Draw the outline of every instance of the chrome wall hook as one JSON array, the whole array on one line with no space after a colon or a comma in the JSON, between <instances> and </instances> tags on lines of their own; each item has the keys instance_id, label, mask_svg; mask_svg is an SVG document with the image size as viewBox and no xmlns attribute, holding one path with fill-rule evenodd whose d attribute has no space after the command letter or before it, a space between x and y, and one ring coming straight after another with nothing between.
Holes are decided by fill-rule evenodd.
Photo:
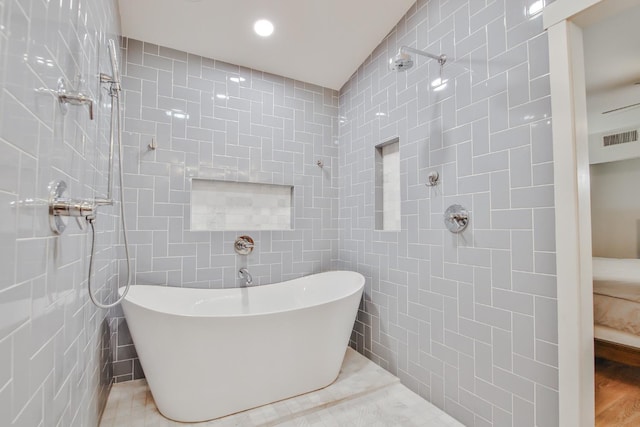
<instances>
[{"instance_id":1,"label":"chrome wall hook","mask_svg":"<svg viewBox=\"0 0 640 427\"><path fill-rule=\"evenodd\" d=\"M437 171L433 171L428 174L428 182L424 185L429 186L436 186L439 182L439 174Z\"/></svg>"},{"instance_id":2,"label":"chrome wall hook","mask_svg":"<svg viewBox=\"0 0 640 427\"><path fill-rule=\"evenodd\" d=\"M155 137L154 139L152 136L151 141L148 145L148 149L151 150L156 150L157 146L157 142L156 144Z\"/></svg>"}]
</instances>

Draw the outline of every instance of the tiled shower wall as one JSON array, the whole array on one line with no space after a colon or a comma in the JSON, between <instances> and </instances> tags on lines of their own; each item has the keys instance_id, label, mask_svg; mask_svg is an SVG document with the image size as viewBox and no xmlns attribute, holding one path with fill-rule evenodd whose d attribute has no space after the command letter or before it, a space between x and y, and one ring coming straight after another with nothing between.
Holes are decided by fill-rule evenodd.
<instances>
[{"instance_id":1,"label":"tiled shower wall","mask_svg":"<svg viewBox=\"0 0 640 427\"><path fill-rule=\"evenodd\" d=\"M117 1L80 0L72 1L0 0L0 209L3 218L0 227L0 426L96 426L111 383L110 334L105 311L96 309L89 301L86 289L90 236L71 221L66 232L58 237L53 235L48 225L47 188L51 180L64 179L68 185L68 196L90 198L104 194L106 188L109 106L98 86L98 71L110 72L106 46L108 38L117 38L120 32ZM98 251L94 288L104 288L98 295L103 301L114 295L105 292L105 283L115 290L117 278L115 219L111 208L103 208L98 215ZM96 121L90 121L86 108L71 107L65 116L51 94L35 91L39 88L55 89L60 76L72 87L100 100L96 108Z\"/></svg>"},{"instance_id":2,"label":"tiled shower wall","mask_svg":"<svg viewBox=\"0 0 640 427\"><path fill-rule=\"evenodd\" d=\"M338 250L337 123L339 94L335 91L135 40L124 40L125 140L125 196L136 283L205 288L237 287L242 283L236 273L241 266L248 268L256 284L273 283L331 269L336 265ZM190 191L192 178L289 185L293 187L293 230L281 231L236 230L224 232L190 231ZM118 342L114 366L116 382L143 376L123 317L119 313ZM255 250L248 256L237 255L232 248L235 238L244 234L250 235L255 240ZM153 138L158 149L148 149Z\"/></svg>"},{"instance_id":3,"label":"tiled shower wall","mask_svg":"<svg viewBox=\"0 0 640 427\"><path fill-rule=\"evenodd\" d=\"M547 38L542 29L542 15L526 16L534 0L419 0L340 91L340 267L359 271L367 276L365 309L359 313L353 337L358 350L398 376L408 386L469 426L558 426L558 379L553 177ZM374 231L374 182L375 146L398 137L400 141L402 231ZM388 71L387 62L403 44L450 57L441 76L448 80L446 88L436 91L431 82L439 76L438 62L417 56L417 66L403 73ZM458 236L444 230L443 211L456 202L471 210L470 226ZM429 171L438 171L442 180L436 187L425 187Z\"/></svg>"}]
</instances>

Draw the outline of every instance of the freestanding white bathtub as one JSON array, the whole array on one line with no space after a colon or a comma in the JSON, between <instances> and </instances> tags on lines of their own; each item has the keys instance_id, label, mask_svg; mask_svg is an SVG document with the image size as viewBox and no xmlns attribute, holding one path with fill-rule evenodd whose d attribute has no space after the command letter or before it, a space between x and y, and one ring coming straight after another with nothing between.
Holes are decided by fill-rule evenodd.
<instances>
[{"instance_id":1,"label":"freestanding white bathtub","mask_svg":"<svg viewBox=\"0 0 640 427\"><path fill-rule=\"evenodd\" d=\"M270 285L233 289L196 289L140 285L132 286L123 304L124 313L149 386L159 411L168 418L184 422L195 422L213 419L322 388L333 382L339 373L362 294L365 280L358 272L332 271Z\"/></svg>"}]
</instances>

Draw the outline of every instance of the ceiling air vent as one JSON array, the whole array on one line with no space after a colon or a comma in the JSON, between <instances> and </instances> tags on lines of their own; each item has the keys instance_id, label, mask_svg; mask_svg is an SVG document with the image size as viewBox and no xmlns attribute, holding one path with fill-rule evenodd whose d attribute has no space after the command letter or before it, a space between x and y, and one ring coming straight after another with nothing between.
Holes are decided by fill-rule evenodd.
<instances>
[{"instance_id":1,"label":"ceiling air vent","mask_svg":"<svg viewBox=\"0 0 640 427\"><path fill-rule=\"evenodd\" d=\"M638 141L638 130L629 131L610 135L605 135L603 138L603 145L608 146Z\"/></svg>"}]
</instances>

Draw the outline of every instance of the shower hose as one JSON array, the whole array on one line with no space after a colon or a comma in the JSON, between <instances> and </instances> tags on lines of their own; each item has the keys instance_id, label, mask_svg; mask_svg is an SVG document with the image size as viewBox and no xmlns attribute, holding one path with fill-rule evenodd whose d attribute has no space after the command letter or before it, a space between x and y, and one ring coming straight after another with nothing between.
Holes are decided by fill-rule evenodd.
<instances>
[{"instance_id":1,"label":"shower hose","mask_svg":"<svg viewBox=\"0 0 640 427\"><path fill-rule=\"evenodd\" d=\"M131 265L125 215L123 182L123 151L121 137L120 106L119 95L118 90L112 88L110 92L111 98L111 125L110 136L111 142L113 145L114 131L114 120L116 123L116 132L118 141L118 145L120 196L120 214L122 227L127 269L127 280L125 288L122 295L114 302L110 304L104 304L98 301L92 290L91 284L91 280L95 255L95 244L96 238L95 223L95 216L88 217L87 220L91 226L92 234L92 238L88 276L88 293L93 304L100 308L107 309L112 308L121 303L126 296L130 288L131 282Z\"/></svg>"}]
</instances>

